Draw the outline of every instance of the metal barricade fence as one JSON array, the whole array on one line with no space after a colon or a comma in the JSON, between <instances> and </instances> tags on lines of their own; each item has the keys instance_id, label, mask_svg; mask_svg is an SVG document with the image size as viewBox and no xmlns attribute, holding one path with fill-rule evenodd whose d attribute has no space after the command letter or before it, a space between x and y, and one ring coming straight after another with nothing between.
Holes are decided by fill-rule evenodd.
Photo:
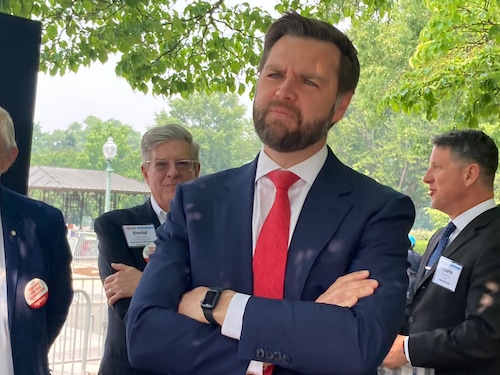
<instances>
[{"instance_id":1,"label":"metal barricade fence","mask_svg":"<svg viewBox=\"0 0 500 375\"><path fill-rule=\"evenodd\" d=\"M76 237L67 237L73 254L73 264L83 266L97 267L98 249L98 241L95 232L85 231L80 231L76 233Z\"/></svg>"},{"instance_id":2,"label":"metal barricade fence","mask_svg":"<svg viewBox=\"0 0 500 375\"><path fill-rule=\"evenodd\" d=\"M77 288L74 292L74 298L66 321L59 335L52 346L49 354L50 366L53 375L60 374L77 374L86 375L86 365L89 346L91 309L91 301L90 297L86 291Z\"/></svg>"},{"instance_id":3,"label":"metal barricade fence","mask_svg":"<svg viewBox=\"0 0 500 375\"><path fill-rule=\"evenodd\" d=\"M104 295L101 280L96 276L83 276L73 275L74 298L67 319L58 337L51 348L49 355L49 366L52 370L52 375L93 375L97 372L102 355L107 328L107 301Z\"/></svg>"}]
</instances>

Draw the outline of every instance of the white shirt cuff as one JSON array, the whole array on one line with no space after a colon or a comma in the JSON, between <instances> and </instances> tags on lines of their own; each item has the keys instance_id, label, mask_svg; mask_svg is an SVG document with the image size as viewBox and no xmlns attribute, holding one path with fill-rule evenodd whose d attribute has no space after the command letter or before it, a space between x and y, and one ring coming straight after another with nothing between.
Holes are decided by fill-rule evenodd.
<instances>
[{"instance_id":1,"label":"white shirt cuff","mask_svg":"<svg viewBox=\"0 0 500 375\"><path fill-rule=\"evenodd\" d=\"M236 293L231 300L227 310L223 324L221 328L221 333L225 336L238 340L239 340L241 335L242 327L243 316L245 311L246 305L250 296L246 294Z\"/></svg>"},{"instance_id":2,"label":"white shirt cuff","mask_svg":"<svg viewBox=\"0 0 500 375\"><path fill-rule=\"evenodd\" d=\"M406 336L404 340L404 353L406 357L406 358L411 365L411 363L409 353L409 346L408 344L409 340L409 336Z\"/></svg>"}]
</instances>

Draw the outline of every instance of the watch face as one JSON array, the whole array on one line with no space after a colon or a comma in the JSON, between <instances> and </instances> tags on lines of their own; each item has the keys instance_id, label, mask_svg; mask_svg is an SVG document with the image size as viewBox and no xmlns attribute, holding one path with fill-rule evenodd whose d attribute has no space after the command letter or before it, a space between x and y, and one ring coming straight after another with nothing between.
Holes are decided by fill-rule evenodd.
<instances>
[{"instance_id":1,"label":"watch face","mask_svg":"<svg viewBox=\"0 0 500 375\"><path fill-rule=\"evenodd\" d=\"M201 303L201 307L204 308L211 308L213 309L217 302L220 296L220 291L216 290L208 290L202 302Z\"/></svg>"}]
</instances>

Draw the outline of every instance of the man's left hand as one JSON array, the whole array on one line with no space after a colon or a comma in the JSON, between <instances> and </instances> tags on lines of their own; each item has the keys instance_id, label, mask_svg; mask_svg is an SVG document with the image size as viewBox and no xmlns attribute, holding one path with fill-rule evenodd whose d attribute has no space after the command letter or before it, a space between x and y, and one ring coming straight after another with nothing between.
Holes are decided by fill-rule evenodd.
<instances>
[{"instance_id":1,"label":"man's left hand","mask_svg":"<svg viewBox=\"0 0 500 375\"><path fill-rule=\"evenodd\" d=\"M408 362L408 361L404 352L404 343L406 336L401 335L397 335L397 336L389 352L383 362L384 366L390 369L394 369L402 366Z\"/></svg>"}]
</instances>

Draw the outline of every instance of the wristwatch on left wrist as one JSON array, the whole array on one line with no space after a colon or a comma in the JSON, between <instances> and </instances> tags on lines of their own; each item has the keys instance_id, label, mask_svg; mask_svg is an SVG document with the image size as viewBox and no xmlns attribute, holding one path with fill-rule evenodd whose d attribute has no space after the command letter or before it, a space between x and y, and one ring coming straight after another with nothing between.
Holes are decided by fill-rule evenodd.
<instances>
[{"instance_id":1,"label":"wristwatch on left wrist","mask_svg":"<svg viewBox=\"0 0 500 375\"><path fill-rule=\"evenodd\" d=\"M215 325L219 325L215 320L213 316L213 311L219 302L222 291L225 290L224 288L212 287L207 292L204 298L201 302L201 307L205 317L210 324Z\"/></svg>"}]
</instances>

